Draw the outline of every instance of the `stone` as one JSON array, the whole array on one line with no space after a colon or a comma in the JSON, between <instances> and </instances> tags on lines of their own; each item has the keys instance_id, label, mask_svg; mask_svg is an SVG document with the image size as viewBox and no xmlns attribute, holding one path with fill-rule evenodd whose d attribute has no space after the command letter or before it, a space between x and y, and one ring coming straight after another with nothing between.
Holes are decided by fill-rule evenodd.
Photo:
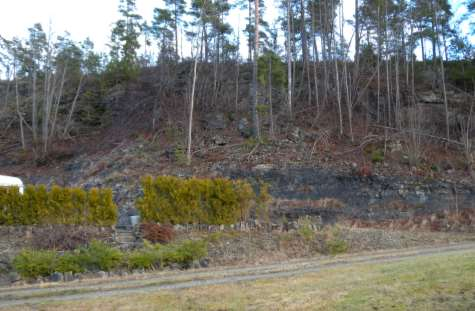
<instances>
[{"instance_id":1,"label":"stone","mask_svg":"<svg viewBox=\"0 0 475 311\"><path fill-rule=\"evenodd\" d=\"M74 280L74 276L72 272L70 270L69 272L65 272L64 275L64 281L66 282L70 282Z\"/></svg>"},{"instance_id":2,"label":"stone","mask_svg":"<svg viewBox=\"0 0 475 311\"><path fill-rule=\"evenodd\" d=\"M209 267L209 260L208 258L204 258L200 260L199 259L199 263L202 268L206 268Z\"/></svg>"},{"instance_id":3,"label":"stone","mask_svg":"<svg viewBox=\"0 0 475 311\"><path fill-rule=\"evenodd\" d=\"M172 263L169 265L170 269L174 270L178 270L182 268L179 264L175 263Z\"/></svg>"},{"instance_id":4,"label":"stone","mask_svg":"<svg viewBox=\"0 0 475 311\"><path fill-rule=\"evenodd\" d=\"M102 278L106 278L108 276L107 272L103 271L98 271L97 273L97 277Z\"/></svg>"},{"instance_id":5,"label":"stone","mask_svg":"<svg viewBox=\"0 0 475 311\"><path fill-rule=\"evenodd\" d=\"M272 170L273 168L274 170L274 165L270 164L258 164L252 168L253 171L260 172L267 172Z\"/></svg>"},{"instance_id":6,"label":"stone","mask_svg":"<svg viewBox=\"0 0 475 311\"><path fill-rule=\"evenodd\" d=\"M291 141L295 143L301 141L302 136L302 132L300 128L296 127L295 126L289 134L288 134L287 138Z\"/></svg>"},{"instance_id":7,"label":"stone","mask_svg":"<svg viewBox=\"0 0 475 311\"><path fill-rule=\"evenodd\" d=\"M243 118L239 120L238 125L238 129L241 136L245 138L248 138L252 136L252 129L250 128L249 121L245 118Z\"/></svg>"},{"instance_id":8,"label":"stone","mask_svg":"<svg viewBox=\"0 0 475 311\"><path fill-rule=\"evenodd\" d=\"M13 271L8 274L8 278L11 283L19 282L21 280L21 276L16 272Z\"/></svg>"},{"instance_id":9,"label":"stone","mask_svg":"<svg viewBox=\"0 0 475 311\"><path fill-rule=\"evenodd\" d=\"M223 136L219 135L214 135L211 140L214 145L223 146L227 144L227 142Z\"/></svg>"},{"instance_id":10,"label":"stone","mask_svg":"<svg viewBox=\"0 0 475 311\"><path fill-rule=\"evenodd\" d=\"M49 280L52 282L60 282L64 280L63 274L59 272L54 272L54 273L50 275Z\"/></svg>"},{"instance_id":11,"label":"stone","mask_svg":"<svg viewBox=\"0 0 475 311\"><path fill-rule=\"evenodd\" d=\"M391 153L399 152L403 151L403 148L401 142L398 140L397 140L390 143L389 148Z\"/></svg>"},{"instance_id":12,"label":"stone","mask_svg":"<svg viewBox=\"0 0 475 311\"><path fill-rule=\"evenodd\" d=\"M417 95L421 102L428 103L442 103L442 99L433 92L431 91L427 91L429 92L422 92L418 94Z\"/></svg>"},{"instance_id":13,"label":"stone","mask_svg":"<svg viewBox=\"0 0 475 311\"><path fill-rule=\"evenodd\" d=\"M199 261L198 260L194 260L191 265L191 268L196 269L202 268L201 267L201 265Z\"/></svg>"}]
</instances>

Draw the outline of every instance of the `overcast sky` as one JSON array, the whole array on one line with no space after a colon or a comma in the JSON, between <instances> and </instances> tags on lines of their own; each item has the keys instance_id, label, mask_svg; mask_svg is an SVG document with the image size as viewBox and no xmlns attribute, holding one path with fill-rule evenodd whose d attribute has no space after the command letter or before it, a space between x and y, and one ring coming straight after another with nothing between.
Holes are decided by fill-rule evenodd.
<instances>
[{"instance_id":1,"label":"overcast sky","mask_svg":"<svg viewBox=\"0 0 475 311\"><path fill-rule=\"evenodd\" d=\"M61 34L68 31L76 41L81 41L88 37L92 39L97 50L107 52L107 43L110 37L111 26L119 17L117 10L119 0L1 0L0 19L0 35L10 39L14 36L21 37L27 37L27 29L35 23L40 22L46 30L51 22L54 34ZM161 0L136 0L139 14L149 21L152 19L154 7L163 7ZM274 6L280 0L263 0L267 8L265 18L272 24L278 14L278 8ZM246 12L233 11L228 20L236 31L239 25L241 31L245 26L244 20ZM343 0L345 19L352 18L354 11L354 0ZM457 16L464 13L463 0L450 0ZM349 26L345 30L346 36L351 37L352 31ZM468 32L468 26L466 22L462 27L463 32ZM246 55L246 48L244 43L242 49L243 55Z\"/></svg>"}]
</instances>

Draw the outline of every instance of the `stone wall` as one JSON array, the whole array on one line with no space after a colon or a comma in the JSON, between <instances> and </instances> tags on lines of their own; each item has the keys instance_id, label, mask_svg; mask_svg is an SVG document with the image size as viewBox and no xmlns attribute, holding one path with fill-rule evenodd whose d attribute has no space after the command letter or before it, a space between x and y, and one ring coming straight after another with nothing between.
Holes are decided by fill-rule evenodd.
<instances>
[{"instance_id":1,"label":"stone wall","mask_svg":"<svg viewBox=\"0 0 475 311\"><path fill-rule=\"evenodd\" d=\"M54 225L50 225L48 226L0 226L0 271L2 270L2 266L8 264L15 255L23 249L34 247L35 240L42 239L47 239L61 230L66 230L78 232L82 232L85 239L93 239L112 242L114 234L114 229L110 227L77 226Z\"/></svg>"}]
</instances>

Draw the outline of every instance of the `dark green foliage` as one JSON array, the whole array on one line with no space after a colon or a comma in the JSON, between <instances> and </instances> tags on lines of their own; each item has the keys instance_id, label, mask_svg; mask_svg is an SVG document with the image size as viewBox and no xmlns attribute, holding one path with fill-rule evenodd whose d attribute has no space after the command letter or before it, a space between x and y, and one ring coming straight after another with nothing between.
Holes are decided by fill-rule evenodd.
<instances>
[{"instance_id":1,"label":"dark green foliage","mask_svg":"<svg viewBox=\"0 0 475 311\"><path fill-rule=\"evenodd\" d=\"M67 252L57 258L56 262L55 271L63 273L68 272L77 273L84 272L85 270L82 259L82 255L80 257L78 252Z\"/></svg>"},{"instance_id":2,"label":"dark green foliage","mask_svg":"<svg viewBox=\"0 0 475 311\"><path fill-rule=\"evenodd\" d=\"M49 192L44 185L38 186L27 186L23 195L20 194L17 188L0 188L0 225L23 225L46 224L86 224L104 226L110 226L116 224L117 214L117 208L113 201L111 189L100 189L94 188L87 192L79 188L62 188L54 185Z\"/></svg>"},{"instance_id":3,"label":"dark green foliage","mask_svg":"<svg viewBox=\"0 0 475 311\"><path fill-rule=\"evenodd\" d=\"M160 255L158 251L152 248L153 249L147 248L149 249L137 250L132 252L128 255L127 260L127 265L130 270L137 269L144 269L146 270L160 268Z\"/></svg>"},{"instance_id":4,"label":"dark green foliage","mask_svg":"<svg viewBox=\"0 0 475 311\"><path fill-rule=\"evenodd\" d=\"M44 251L24 250L16 256L13 261L13 266L18 273L24 278L29 279L36 278L40 276L48 276L54 272L57 264L57 253L53 251Z\"/></svg>"},{"instance_id":5,"label":"dark green foliage","mask_svg":"<svg viewBox=\"0 0 475 311\"><path fill-rule=\"evenodd\" d=\"M122 264L123 255L120 250L114 248L102 242L98 241L93 241L89 246L84 248L80 249L78 255L81 261L81 265L90 271L98 271L96 270L110 271L116 268Z\"/></svg>"},{"instance_id":6,"label":"dark green foliage","mask_svg":"<svg viewBox=\"0 0 475 311\"><path fill-rule=\"evenodd\" d=\"M382 150L376 149L371 154L371 160L373 163L377 163L385 161L384 160L384 154Z\"/></svg>"},{"instance_id":7,"label":"dark green foliage","mask_svg":"<svg viewBox=\"0 0 475 311\"><path fill-rule=\"evenodd\" d=\"M209 224L232 224L247 217L252 203L257 198L249 183L241 181L232 181L224 178L208 179L191 178L185 179L169 176L160 176L155 179L148 177L144 178L142 182L144 195L137 202L137 207L144 221L174 224L200 223Z\"/></svg>"},{"instance_id":8,"label":"dark green foliage","mask_svg":"<svg viewBox=\"0 0 475 311\"><path fill-rule=\"evenodd\" d=\"M179 264L185 267L189 266L193 261L201 259L207 256L208 252L207 249L207 245L206 241L201 241L187 240L178 244L160 245L158 248L158 252L161 262L163 266L168 266L174 263Z\"/></svg>"},{"instance_id":9,"label":"dark green foliage","mask_svg":"<svg viewBox=\"0 0 475 311\"><path fill-rule=\"evenodd\" d=\"M208 252L207 247L207 242L203 240L186 240L179 243L163 245L153 245L146 243L143 249L133 251L127 254L102 242L96 241L91 242L87 247L80 248L73 251L60 252L49 250L24 250L17 255L13 260L12 265L17 272L25 279L32 279L40 277L46 277L55 272L65 273L66 272L79 273L87 271L110 271L122 267L126 267L131 270L136 269L157 269L161 266L169 266L173 264L177 264L184 268L189 267L193 261L199 260L207 256Z\"/></svg>"},{"instance_id":10,"label":"dark green foliage","mask_svg":"<svg viewBox=\"0 0 475 311\"><path fill-rule=\"evenodd\" d=\"M326 241L326 245L328 253L332 255L342 254L343 253L347 252L348 248L348 244L344 240L338 239L334 239L332 240Z\"/></svg>"},{"instance_id":11,"label":"dark green foliage","mask_svg":"<svg viewBox=\"0 0 475 311\"><path fill-rule=\"evenodd\" d=\"M259 74L258 78L260 83L267 86L271 81L273 86L273 87L278 88L283 88L287 82L286 69L285 65L281 59L278 55L271 51L267 51L264 55L260 56L258 60L258 70ZM269 74L272 81L269 78Z\"/></svg>"}]
</instances>

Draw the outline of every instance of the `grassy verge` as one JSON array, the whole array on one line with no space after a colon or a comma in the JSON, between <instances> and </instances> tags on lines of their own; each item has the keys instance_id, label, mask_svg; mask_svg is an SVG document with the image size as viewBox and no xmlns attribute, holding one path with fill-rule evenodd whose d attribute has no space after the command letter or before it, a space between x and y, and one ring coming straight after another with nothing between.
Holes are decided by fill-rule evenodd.
<instances>
[{"instance_id":1,"label":"grassy verge","mask_svg":"<svg viewBox=\"0 0 475 311\"><path fill-rule=\"evenodd\" d=\"M156 293L46 304L36 306L35 310L204 310L475 310L475 251L418 258L396 263L372 264L361 264L348 267L331 269L298 277L267 280L232 284L198 287L191 289L175 291L164 291Z\"/></svg>"}]
</instances>

